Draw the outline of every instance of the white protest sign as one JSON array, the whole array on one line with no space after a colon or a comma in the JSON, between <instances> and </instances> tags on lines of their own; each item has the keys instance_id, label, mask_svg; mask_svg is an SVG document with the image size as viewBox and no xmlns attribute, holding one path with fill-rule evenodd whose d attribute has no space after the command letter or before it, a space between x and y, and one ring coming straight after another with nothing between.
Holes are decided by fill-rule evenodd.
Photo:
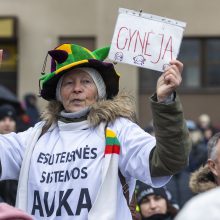
<instances>
[{"instance_id":1,"label":"white protest sign","mask_svg":"<svg viewBox=\"0 0 220 220\"><path fill-rule=\"evenodd\" d=\"M121 62L130 64L163 72L167 65L169 65L170 60L177 58L179 51L183 35L183 33L186 23L154 15L144 13L121 8L120 8L111 45L110 51L108 57L115 62Z\"/></svg>"}]
</instances>

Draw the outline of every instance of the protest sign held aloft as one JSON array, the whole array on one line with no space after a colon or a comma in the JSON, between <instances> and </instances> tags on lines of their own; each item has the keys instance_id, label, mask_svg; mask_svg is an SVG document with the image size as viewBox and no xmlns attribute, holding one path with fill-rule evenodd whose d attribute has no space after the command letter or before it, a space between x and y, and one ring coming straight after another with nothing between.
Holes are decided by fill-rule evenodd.
<instances>
[{"instance_id":1,"label":"protest sign held aloft","mask_svg":"<svg viewBox=\"0 0 220 220\"><path fill-rule=\"evenodd\" d=\"M130 64L163 72L166 67L172 59L176 59L178 55L182 39L183 33L186 23L179 21L158 16L144 13L121 8L119 10L119 14L116 25L109 54L110 59L116 62L121 62Z\"/></svg>"}]
</instances>

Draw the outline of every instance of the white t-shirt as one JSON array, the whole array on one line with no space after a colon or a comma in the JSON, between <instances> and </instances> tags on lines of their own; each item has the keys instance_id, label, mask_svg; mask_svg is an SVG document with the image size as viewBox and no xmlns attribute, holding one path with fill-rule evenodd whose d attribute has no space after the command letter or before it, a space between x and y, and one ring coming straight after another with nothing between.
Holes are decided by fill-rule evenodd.
<instances>
[{"instance_id":1,"label":"white t-shirt","mask_svg":"<svg viewBox=\"0 0 220 220\"><path fill-rule=\"evenodd\" d=\"M90 209L95 199L101 183L102 161L103 163L105 144L105 135L102 125L95 128L90 128L87 121L72 123L64 123L59 121L57 127L50 132L45 133L38 141L34 149L32 156L29 174L28 191L28 212L36 219L52 219L56 220L65 219L86 220ZM116 133L121 146L119 161L119 167L130 187L130 193L132 195L136 178L149 184L156 186L164 185L169 179L169 177L155 178L152 180L150 176L149 165L149 155L151 150L155 145L155 138L151 136L134 123L124 118L120 118L108 126ZM0 137L0 155L2 167L2 172L1 179L18 179L23 156L26 146L27 139L32 128L24 132L17 134L13 133L6 135ZM120 181L118 181L118 199L117 220L125 219L131 220L131 215L124 198Z\"/></svg>"}]
</instances>

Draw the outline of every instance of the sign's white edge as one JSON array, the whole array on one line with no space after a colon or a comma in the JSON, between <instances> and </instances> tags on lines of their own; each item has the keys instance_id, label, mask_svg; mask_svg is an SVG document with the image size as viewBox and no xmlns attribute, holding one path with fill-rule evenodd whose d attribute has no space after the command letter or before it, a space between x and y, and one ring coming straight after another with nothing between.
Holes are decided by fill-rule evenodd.
<instances>
[{"instance_id":1,"label":"sign's white edge","mask_svg":"<svg viewBox=\"0 0 220 220\"><path fill-rule=\"evenodd\" d=\"M143 18L157 21L166 23L172 25L178 26L184 28L186 27L186 22L179 21L177 20L171 19L164 17L159 16L151 14L145 13L141 11L138 12L138 11L122 8L119 8L119 14L123 13L126 14Z\"/></svg>"}]
</instances>

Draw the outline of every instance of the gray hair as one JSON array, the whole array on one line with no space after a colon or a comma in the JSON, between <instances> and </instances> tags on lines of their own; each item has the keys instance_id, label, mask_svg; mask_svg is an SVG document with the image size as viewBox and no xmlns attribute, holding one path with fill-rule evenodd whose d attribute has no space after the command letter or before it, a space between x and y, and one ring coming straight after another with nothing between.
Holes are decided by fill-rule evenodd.
<instances>
[{"instance_id":1,"label":"gray hair","mask_svg":"<svg viewBox=\"0 0 220 220\"><path fill-rule=\"evenodd\" d=\"M220 132L217 133L211 138L210 139L208 142L208 159L210 159L215 160L217 157L217 153L216 155L217 151L217 144L220 138Z\"/></svg>"},{"instance_id":2,"label":"gray hair","mask_svg":"<svg viewBox=\"0 0 220 220\"><path fill-rule=\"evenodd\" d=\"M80 67L73 70L80 70L85 72L88 73L94 82L96 86L98 93L98 98L101 100L106 98L106 86L104 81L102 77L98 71L96 69L88 67ZM64 74L59 80L57 84L56 91L56 100L61 102L62 104L61 91L61 87L64 76Z\"/></svg>"}]
</instances>

